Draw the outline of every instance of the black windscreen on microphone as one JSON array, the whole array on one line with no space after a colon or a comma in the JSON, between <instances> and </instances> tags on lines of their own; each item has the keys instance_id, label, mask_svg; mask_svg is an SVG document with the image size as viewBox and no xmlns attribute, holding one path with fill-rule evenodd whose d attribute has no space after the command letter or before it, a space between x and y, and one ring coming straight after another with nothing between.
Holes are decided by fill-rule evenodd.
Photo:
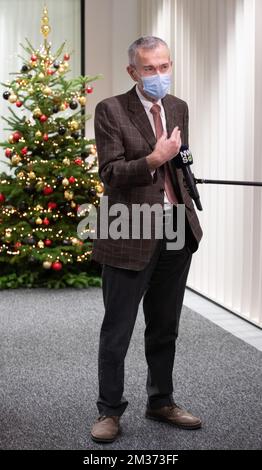
<instances>
[{"instance_id":1,"label":"black windscreen on microphone","mask_svg":"<svg viewBox=\"0 0 262 470\"><path fill-rule=\"evenodd\" d=\"M186 183L188 187L189 193L191 197L194 201L198 210L202 211L203 209L200 200L200 196L197 189L195 181L194 175L191 171L190 164L191 166L193 162L193 158L190 150L186 145L182 145L180 149L179 153L172 161L177 169L182 169Z\"/></svg>"}]
</instances>

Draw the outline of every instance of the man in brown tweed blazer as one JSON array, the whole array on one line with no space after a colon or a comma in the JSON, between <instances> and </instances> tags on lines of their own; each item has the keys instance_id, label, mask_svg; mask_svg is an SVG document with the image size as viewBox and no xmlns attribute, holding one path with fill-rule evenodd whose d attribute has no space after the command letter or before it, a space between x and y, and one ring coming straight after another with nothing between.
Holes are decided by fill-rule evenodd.
<instances>
[{"instance_id":1,"label":"man in brown tweed blazer","mask_svg":"<svg viewBox=\"0 0 262 470\"><path fill-rule=\"evenodd\" d=\"M143 237L142 231L139 237L125 237L101 236L101 226L98 231L98 238L94 241L93 258L103 265L102 276L105 313L100 335L99 356L99 395L97 403L100 416L92 427L91 436L97 442L113 442L120 431L120 418L129 403L124 396L124 362L136 319L139 304L142 298L145 318L145 353L148 366L146 387L148 398L145 417L187 429L201 428L201 420L175 404L173 397L173 386L172 377L175 353L175 347L186 282L193 252L197 250L202 233L192 201L184 181L182 170L174 168L174 160L182 144L188 144L188 108L185 102L167 93L172 67L169 50L165 42L156 37L141 37L130 46L128 73L137 84L128 93L103 100L97 105L95 117L95 129L99 166L99 173L104 186L104 195L108 200L109 211L117 204L124 204L129 211L125 221L129 228L134 225L132 208L146 204L152 207L156 204L164 209L161 223L164 229L163 239L157 238L154 223L150 225L150 238ZM165 230L171 219L172 228L177 231L178 205L186 210L184 223L185 243L178 249L167 249L168 242ZM111 214L109 224L115 218Z\"/></svg>"}]
</instances>

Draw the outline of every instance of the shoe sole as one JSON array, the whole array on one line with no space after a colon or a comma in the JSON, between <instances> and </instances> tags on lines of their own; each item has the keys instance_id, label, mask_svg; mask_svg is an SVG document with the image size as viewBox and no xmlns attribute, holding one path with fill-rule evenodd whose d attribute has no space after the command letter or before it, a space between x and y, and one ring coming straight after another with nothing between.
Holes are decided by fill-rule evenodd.
<instances>
[{"instance_id":1,"label":"shoe sole","mask_svg":"<svg viewBox=\"0 0 262 470\"><path fill-rule=\"evenodd\" d=\"M116 436L116 437L109 439L96 438L96 437L91 434L91 437L94 442L101 443L101 444L103 443L107 444L105 443L112 443L116 440L118 439L118 438L121 434L121 428L120 428Z\"/></svg>"},{"instance_id":2,"label":"shoe sole","mask_svg":"<svg viewBox=\"0 0 262 470\"><path fill-rule=\"evenodd\" d=\"M117 438L119 436L116 436L116 438L110 439L100 439L95 437L91 435L91 437L94 442L103 444L104 443L113 443Z\"/></svg>"},{"instance_id":3,"label":"shoe sole","mask_svg":"<svg viewBox=\"0 0 262 470\"><path fill-rule=\"evenodd\" d=\"M202 425L201 423L194 425L186 425L174 423L171 421L167 419L159 417L156 417L145 414L145 417L148 419L155 420L153 421L163 422L176 427L183 429L192 430L199 429L203 426Z\"/></svg>"}]
</instances>

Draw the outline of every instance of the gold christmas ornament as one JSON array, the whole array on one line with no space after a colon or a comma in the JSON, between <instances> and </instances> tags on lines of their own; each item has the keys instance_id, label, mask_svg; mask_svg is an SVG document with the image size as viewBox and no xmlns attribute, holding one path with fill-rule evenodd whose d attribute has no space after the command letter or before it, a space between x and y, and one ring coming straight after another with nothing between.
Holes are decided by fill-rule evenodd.
<instances>
[{"instance_id":1,"label":"gold christmas ornament","mask_svg":"<svg viewBox=\"0 0 262 470\"><path fill-rule=\"evenodd\" d=\"M63 164L66 166L70 166L70 159L66 157L63 159Z\"/></svg>"},{"instance_id":2,"label":"gold christmas ornament","mask_svg":"<svg viewBox=\"0 0 262 470\"><path fill-rule=\"evenodd\" d=\"M79 128L79 123L75 120L73 120L69 122L69 128L72 130L78 130Z\"/></svg>"},{"instance_id":3,"label":"gold christmas ornament","mask_svg":"<svg viewBox=\"0 0 262 470\"><path fill-rule=\"evenodd\" d=\"M17 95L13 94L11 94L8 99L9 102L11 103L15 103L17 100Z\"/></svg>"},{"instance_id":4,"label":"gold christmas ornament","mask_svg":"<svg viewBox=\"0 0 262 470\"><path fill-rule=\"evenodd\" d=\"M64 65L60 65L58 70L60 73L64 73L65 72L65 68Z\"/></svg>"},{"instance_id":5,"label":"gold christmas ornament","mask_svg":"<svg viewBox=\"0 0 262 470\"><path fill-rule=\"evenodd\" d=\"M63 64L64 69L67 70L69 68L69 64L66 60Z\"/></svg>"},{"instance_id":6,"label":"gold christmas ornament","mask_svg":"<svg viewBox=\"0 0 262 470\"><path fill-rule=\"evenodd\" d=\"M37 138L42 136L42 133L39 129L37 132L36 130L35 137L37 137Z\"/></svg>"},{"instance_id":7,"label":"gold christmas ornament","mask_svg":"<svg viewBox=\"0 0 262 470\"><path fill-rule=\"evenodd\" d=\"M33 111L33 117L36 117L37 118L41 116L42 114L41 110L39 109L41 108L35 108Z\"/></svg>"},{"instance_id":8,"label":"gold christmas ornament","mask_svg":"<svg viewBox=\"0 0 262 470\"><path fill-rule=\"evenodd\" d=\"M85 96L80 96L78 100L81 106L85 106L86 105L86 101L87 101Z\"/></svg>"},{"instance_id":9,"label":"gold christmas ornament","mask_svg":"<svg viewBox=\"0 0 262 470\"><path fill-rule=\"evenodd\" d=\"M73 201L71 201L71 207L74 208L76 207L76 203Z\"/></svg>"},{"instance_id":10,"label":"gold christmas ornament","mask_svg":"<svg viewBox=\"0 0 262 470\"><path fill-rule=\"evenodd\" d=\"M44 269L50 269L52 265L52 262L46 260L46 261L43 262L43 265Z\"/></svg>"},{"instance_id":11,"label":"gold christmas ornament","mask_svg":"<svg viewBox=\"0 0 262 470\"><path fill-rule=\"evenodd\" d=\"M21 161L21 157L18 155L14 155L11 159L12 164L15 165L19 165L17 164Z\"/></svg>"},{"instance_id":12,"label":"gold christmas ornament","mask_svg":"<svg viewBox=\"0 0 262 470\"><path fill-rule=\"evenodd\" d=\"M81 244L80 240L76 238L72 238L71 241L73 246L77 246L77 245Z\"/></svg>"},{"instance_id":13,"label":"gold christmas ornament","mask_svg":"<svg viewBox=\"0 0 262 470\"><path fill-rule=\"evenodd\" d=\"M42 33L46 38L51 30L50 26L48 24L44 24L43 26L42 24L41 31ZM47 20L48 22L48 19Z\"/></svg>"},{"instance_id":14,"label":"gold christmas ornament","mask_svg":"<svg viewBox=\"0 0 262 470\"><path fill-rule=\"evenodd\" d=\"M28 175L29 179L35 179L36 177L35 173L32 171L30 171Z\"/></svg>"},{"instance_id":15,"label":"gold christmas ornament","mask_svg":"<svg viewBox=\"0 0 262 470\"><path fill-rule=\"evenodd\" d=\"M38 181L36 185L36 189L38 190L42 190L44 186L44 182L42 181Z\"/></svg>"},{"instance_id":16,"label":"gold christmas ornament","mask_svg":"<svg viewBox=\"0 0 262 470\"><path fill-rule=\"evenodd\" d=\"M34 67L35 68L37 66L37 62L35 61L30 60L30 67L33 68Z\"/></svg>"},{"instance_id":17,"label":"gold christmas ornament","mask_svg":"<svg viewBox=\"0 0 262 470\"><path fill-rule=\"evenodd\" d=\"M65 190L67 191L64 191L64 195L65 199L70 200L72 200L74 196L74 192L69 190Z\"/></svg>"},{"instance_id":18,"label":"gold christmas ornament","mask_svg":"<svg viewBox=\"0 0 262 470\"><path fill-rule=\"evenodd\" d=\"M19 179L21 179L25 177L25 173L22 171L17 174L17 175Z\"/></svg>"},{"instance_id":19,"label":"gold christmas ornament","mask_svg":"<svg viewBox=\"0 0 262 470\"><path fill-rule=\"evenodd\" d=\"M56 104L60 102L60 95L54 95L53 98L54 103Z\"/></svg>"},{"instance_id":20,"label":"gold christmas ornament","mask_svg":"<svg viewBox=\"0 0 262 470\"><path fill-rule=\"evenodd\" d=\"M39 205L38 204L35 208L36 211L42 211L43 210L43 206Z\"/></svg>"},{"instance_id":21,"label":"gold christmas ornament","mask_svg":"<svg viewBox=\"0 0 262 470\"><path fill-rule=\"evenodd\" d=\"M37 244L39 248L44 248L44 246L45 246L43 241L41 239Z\"/></svg>"},{"instance_id":22,"label":"gold christmas ornament","mask_svg":"<svg viewBox=\"0 0 262 470\"><path fill-rule=\"evenodd\" d=\"M48 15L47 9L46 8L44 12L43 13L47 16L43 16L41 22L42 25L47 25L49 23L49 19L47 15Z\"/></svg>"},{"instance_id":23,"label":"gold christmas ornament","mask_svg":"<svg viewBox=\"0 0 262 470\"><path fill-rule=\"evenodd\" d=\"M40 72L38 76L39 81L40 80L42 80L46 77L45 76L43 72Z\"/></svg>"},{"instance_id":24,"label":"gold christmas ornament","mask_svg":"<svg viewBox=\"0 0 262 470\"><path fill-rule=\"evenodd\" d=\"M66 178L65 177L62 181L62 185L66 187L67 186L69 186L69 180Z\"/></svg>"},{"instance_id":25,"label":"gold christmas ornament","mask_svg":"<svg viewBox=\"0 0 262 470\"><path fill-rule=\"evenodd\" d=\"M38 217L35 222L37 225L41 225L43 222L41 218L39 217Z\"/></svg>"},{"instance_id":26,"label":"gold christmas ornament","mask_svg":"<svg viewBox=\"0 0 262 470\"><path fill-rule=\"evenodd\" d=\"M103 190L103 185L102 184L98 184L98 186L97 184L95 188L97 192L98 193L102 193L104 189Z\"/></svg>"},{"instance_id":27,"label":"gold christmas ornament","mask_svg":"<svg viewBox=\"0 0 262 470\"><path fill-rule=\"evenodd\" d=\"M8 139L9 144L10 143L14 143L13 135L10 135Z\"/></svg>"},{"instance_id":28,"label":"gold christmas ornament","mask_svg":"<svg viewBox=\"0 0 262 470\"><path fill-rule=\"evenodd\" d=\"M43 90L43 94L47 96L50 96L52 93L52 91L50 87L45 87Z\"/></svg>"},{"instance_id":29,"label":"gold christmas ornament","mask_svg":"<svg viewBox=\"0 0 262 470\"><path fill-rule=\"evenodd\" d=\"M67 109L65 104L63 103L61 104L59 109L61 110L59 111L65 111Z\"/></svg>"}]
</instances>

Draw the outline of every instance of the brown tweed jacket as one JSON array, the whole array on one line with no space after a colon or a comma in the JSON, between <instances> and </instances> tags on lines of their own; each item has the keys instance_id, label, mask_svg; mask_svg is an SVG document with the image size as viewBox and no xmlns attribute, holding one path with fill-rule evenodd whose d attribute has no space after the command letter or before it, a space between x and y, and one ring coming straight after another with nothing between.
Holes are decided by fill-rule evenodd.
<instances>
[{"instance_id":1,"label":"brown tweed jacket","mask_svg":"<svg viewBox=\"0 0 262 470\"><path fill-rule=\"evenodd\" d=\"M104 186L104 194L108 196L109 209L114 203L124 203L130 210L133 204L141 204L146 203L150 205L157 203L163 205L164 195L164 182L162 176L162 172L157 169L153 178L147 164L146 157L154 148L156 140L143 106L138 97L134 86L128 93L106 99L97 105L95 115L95 135L98 154L99 174ZM156 246L157 241L154 237L154 232L152 228L152 239L125 239L121 238L117 240L97 238L94 242L92 258L100 263L122 268L141 271L150 260ZM168 136L176 125L180 127L182 143L188 145L188 108L185 102L171 95L167 95L162 101L165 110ZM186 214L193 236L193 242L192 251L196 251L199 242L202 236L202 231L191 199L186 188L182 170L174 170L170 162L180 202L185 204ZM132 224L132 218L130 214L129 223Z\"/></svg>"}]
</instances>

